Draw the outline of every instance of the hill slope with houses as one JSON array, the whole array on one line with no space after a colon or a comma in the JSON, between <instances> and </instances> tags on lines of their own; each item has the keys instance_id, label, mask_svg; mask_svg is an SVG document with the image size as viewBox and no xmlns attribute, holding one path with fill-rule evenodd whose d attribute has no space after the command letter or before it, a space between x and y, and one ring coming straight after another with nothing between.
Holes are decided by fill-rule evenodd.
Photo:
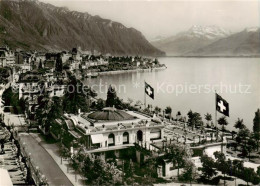
<instances>
[{"instance_id":1,"label":"hill slope with houses","mask_svg":"<svg viewBox=\"0 0 260 186\"><path fill-rule=\"evenodd\" d=\"M165 53L156 48L148 42L141 32L133 28L128 28L121 24L110 20L101 18L98 16L92 16L87 13L72 11L62 7L56 7L52 5L40 2L36 0L20 0L16 1L2 0L0 2L0 45L8 45L13 48L18 48L26 50L36 50L51 51L68 50L74 47L79 47L83 50L88 51L98 51L102 53L108 53L116 55L134 55L157 56L165 55Z\"/></svg>"}]
</instances>

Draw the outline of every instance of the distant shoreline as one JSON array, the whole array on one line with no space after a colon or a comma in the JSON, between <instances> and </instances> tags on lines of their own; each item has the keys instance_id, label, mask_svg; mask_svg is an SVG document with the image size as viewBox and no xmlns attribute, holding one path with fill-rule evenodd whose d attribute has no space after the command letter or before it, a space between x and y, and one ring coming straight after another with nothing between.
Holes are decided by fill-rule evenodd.
<instances>
[{"instance_id":1,"label":"distant shoreline","mask_svg":"<svg viewBox=\"0 0 260 186\"><path fill-rule=\"evenodd\" d=\"M160 57L165 57L180 58L260 58L260 54L259 56L169 56L165 55L167 56L162 56Z\"/></svg>"},{"instance_id":2,"label":"distant shoreline","mask_svg":"<svg viewBox=\"0 0 260 186\"><path fill-rule=\"evenodd\" d=\"M146 69L140 69L124 70L109 71L103 72L98 72L98 75L103 75L118 74L132 72L146 72L156 70L163 70L167 68L168 67L162 66L164 67L158 67Z\"/></svg>"}]
</instances>

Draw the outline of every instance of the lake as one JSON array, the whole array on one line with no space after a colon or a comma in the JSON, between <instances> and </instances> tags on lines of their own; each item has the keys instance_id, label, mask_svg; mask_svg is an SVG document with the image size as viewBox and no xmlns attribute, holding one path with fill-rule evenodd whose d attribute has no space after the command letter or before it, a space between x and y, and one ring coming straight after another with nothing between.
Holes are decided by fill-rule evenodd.
<instances>
[{"instance_id":1,"label":"lake","mask_svg":"<svg viewBox=\"0 0 260 186\"><path fill-rule=\"evenodd\" d=\"M131 72L109 75L102 75L95 79L89 79L85 80L86 84L91 85L97 92L99 97L105 99L108 86L111 84L116 88L118 97L126 101L129 97L135 102L139 100L144 102L144 80L153 87L155 92L154 101L146 95L146 103L163 108L167 106L171 106L173 117L179 111L185 116L191 108L192 111L199 112L203 117L208 112L212 114L214 121L215 117L215 91L229 102L230 116L228 119L229 124L227 128L231 129L238 117L243 118L247 127L252 131L253 119L257 108L260 108L260 58L183 58L163 57L158 59L168 67L164 70L156 70L149 72ZM218 113L219 118L222 114Z\"/></svg>"}]
</instances>

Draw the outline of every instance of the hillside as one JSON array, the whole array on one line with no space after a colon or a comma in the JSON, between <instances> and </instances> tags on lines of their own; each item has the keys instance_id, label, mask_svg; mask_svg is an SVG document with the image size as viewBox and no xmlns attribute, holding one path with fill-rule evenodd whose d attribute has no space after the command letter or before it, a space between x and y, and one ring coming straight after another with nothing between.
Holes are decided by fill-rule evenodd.
<instances>
[{"instance_id":1,"label":"hillside","mask_svg":"<svg viewBox=\"0 0 260 186\"><path fill-rule=\"evenodd\" d=\"M82 50L94 51L95 50L104 53L109 53L117 55L135 55L158 56L164 55L164 53L150 44L142 34L142 33L133 28L128 28L121 24L110 20L101 18L98 16L92 16L87 13L82 13L74 11L70 11L66 8L56 7L52 5L43 3L36 0L20 0L16 1L2 0L0 2L0 45L8 45L13 48L19 48L27 50L36 50L50 51L69 50L73 47L81 47Z\"/></svg>"}]
</instances>

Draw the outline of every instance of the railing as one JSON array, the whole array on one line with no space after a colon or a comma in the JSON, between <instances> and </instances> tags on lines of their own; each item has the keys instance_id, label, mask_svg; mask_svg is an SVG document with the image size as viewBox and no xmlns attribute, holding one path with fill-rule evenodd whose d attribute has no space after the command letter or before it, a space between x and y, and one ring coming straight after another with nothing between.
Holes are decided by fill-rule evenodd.
<instances>
[{"instance_id":1,"label":"railing","mask_svg":"<svg viewBox=\"0 0 260 186\"><path fill-rule=\"evenodd\" d=\"M34 180L35 185L50 185L47 182L47 180L44 175L40 170L38 166L37 167L35 163L34 163L30 153L26 152L26 148L25 144L22 144L20 139L18 136L18 141L20 145L20 148L22 156L26 159L26 162L25 162L27 166L31 171L31 175L33 180Z\"/></svg>"}]
</instances>

